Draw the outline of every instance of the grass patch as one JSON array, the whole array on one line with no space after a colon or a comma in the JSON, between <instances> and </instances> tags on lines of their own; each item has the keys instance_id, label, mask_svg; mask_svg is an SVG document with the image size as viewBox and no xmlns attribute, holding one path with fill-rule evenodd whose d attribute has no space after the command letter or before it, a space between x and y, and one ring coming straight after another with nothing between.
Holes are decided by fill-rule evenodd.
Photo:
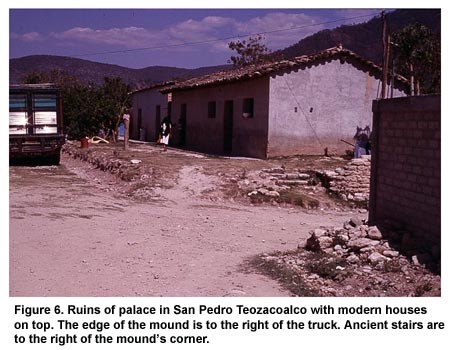
<instances>
[{"instance_id":1,"label":"grass patch","mask_svg":"<svg viewBox=\"0 0 450 350\"><path fill-rule=\"evenodd\" d=\"M306 264L305 263L305 268L311 273L319 275L320 277L337 281L341 281L350 275L348 269L347 271L348 264L344 258L332 256L322 253L311 253L310 258Z\"/></svg>"},{"instance_id":2,"label":"grass patch","mask_svg":"<svg viewBox=\"0 0 450 350\"><path fill-rule=\"evenodd\" d=\"M279 200L282 202L300 206L306 208L316 208L319 206L320 202L316 199L308 195L301 193L293 191L281 191L280 194Z\"/></svg>"},{"instance_id":3,"label":"grass patch","mask_svg":"<svg viewBox=\"0 0 450 350\"><path fill-rule=\"evenodd\" d=\"M297 271L288 268L283 264L279 264L276 259L267 259L267 256L259 255L252 258L248 261L248 265L265 275L275 280L292 293L297 296L310 297L315 297L320 296L319 291L309 286L307 283ZM277 252L270 256L277 256ZM278 253L278 256L282 256L282 253Z\"/></svg>"},{"instance_id":4,"label":"grass patch","mask_svg":"<svg viewBox=\"0 0 450 350\"><path fill-rule=\"evenodd\" d=\"M286 190L284 191L280 191L278 197L274 197L257 193L250 196L250 201L254 204L273 202L280 203L286 203L298 206L305 208L312 209L319 207L320 202L316 199L306 194L290 190Z\"/></svg>"}]
</instances>

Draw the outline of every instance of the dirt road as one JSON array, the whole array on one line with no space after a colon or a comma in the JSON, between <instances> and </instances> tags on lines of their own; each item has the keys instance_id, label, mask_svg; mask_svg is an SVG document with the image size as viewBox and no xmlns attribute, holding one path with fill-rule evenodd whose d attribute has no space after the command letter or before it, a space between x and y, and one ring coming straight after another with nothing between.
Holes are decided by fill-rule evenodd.
<instances>
[{"instance_id":1,"label":"dirt road","mask_svg":"<svg viewBox=\"0 0 450 350\"><path fill-rule=\"evenodd\" d=\"M308 236L308 231L321 226L340 226L353 213L333 210L307 210L299 207L253 206L227 200L213 201L200 197L200 189L213 180L211 176L190 165L181 168L175 185L169 189L160 189L157 201L137 202L112 190L104 191L105 180L93 173L86 173L83 163L63 156L63 165L32 167L10 166L10 296L278 296L290 296L289 292L284 290L274 281L247 268L245 261L257 254L279 250L295 249L300 241Z\"/></svg>"}]
</instances>

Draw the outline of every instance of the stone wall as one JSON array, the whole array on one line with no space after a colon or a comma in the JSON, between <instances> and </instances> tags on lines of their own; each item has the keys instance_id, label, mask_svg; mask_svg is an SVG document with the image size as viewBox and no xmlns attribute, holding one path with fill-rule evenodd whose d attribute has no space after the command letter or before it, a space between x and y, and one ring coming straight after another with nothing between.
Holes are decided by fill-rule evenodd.
<instances>
[{"instance_id":1,"label":"stone wall","mask_svg":"<svg viewBox=\"0 0 450 350\"><path fill-rule=\"evenodd\" d=\"M441 235L441 162L440 129L441 125L440 96L417 96L373 101L373 135L371 189L369 217L370 222L378 225L389 223L409 232L413 241L418 242L417 247L430 248L435 252L440 249Z\"/></svg>"},{"instance_id":2,"label":"stone wall","mask_svg":"<svg viewBox=\"0 0 450 350\"><path fill-rule=\"evenodd\" d=\"M332 171L323 171L319 173L319 177L321 180L323 185L332 193L336 195L340 198L346 201L365 203L369 202L370 184L371 160L371 156L363 156L360 158L352 159L348 164L341 168L338 168Z\"/></svg>"}]
</instances>

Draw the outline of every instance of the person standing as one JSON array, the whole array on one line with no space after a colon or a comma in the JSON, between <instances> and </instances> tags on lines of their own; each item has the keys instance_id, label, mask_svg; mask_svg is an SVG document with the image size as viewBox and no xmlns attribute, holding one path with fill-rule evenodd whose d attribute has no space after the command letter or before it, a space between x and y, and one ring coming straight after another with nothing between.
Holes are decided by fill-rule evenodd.
<instances>
[{"instance_id":1,"label":"person standing","mask_svg":"<svg viewBox=\"0 0 450 350\"><path fill-rule=\"evenodd\" d=\"M163 151L166 151L169 144L171 132L172 132L172 125L171 121L170 116L168 116L164 118L162 123L161 126L161 133L162 137L161 142L163 145Z\"/></svg>"},{"instance_id":2,"label":"person standing","mask_svg":"<svg viewBox=\"0 0 450 350\"><path fill-rule=\"evenodd\" d=\"M124 125L124 150L128 150L129 148L129 127L130 121L131 115L130 117L131 111L132 110L125 110L125 111L122 117Z\"/></svg>"}]
</instances>

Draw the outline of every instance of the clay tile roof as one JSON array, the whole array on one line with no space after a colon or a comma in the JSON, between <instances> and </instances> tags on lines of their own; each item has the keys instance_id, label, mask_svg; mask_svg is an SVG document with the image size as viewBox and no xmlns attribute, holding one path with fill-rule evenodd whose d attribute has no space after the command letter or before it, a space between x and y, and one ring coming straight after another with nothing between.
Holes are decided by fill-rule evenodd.
<instances>
[{"instance_id":1,"label":"clay tile roof","mask_svg":"<svg viewBox=\"0 0 450 350\"><path fill-rule=\"evenodd\" d=\"M144 87L141 87L132 91L127 94L132 95L136 93L151 90L158 90L162 88L165 88L174 84L176 82L172 81L165 81L167 82L157 83L156 83L152 85Z\"/></svg>"},{"instance_id":2,"label":"clay tile roof","mask_svg":"<svg viewBox=\"0 0 450 350\"><path fill-rule=\"evenodd\" d=\"M345 60L349 58L349 62L357 62L364 66L373 74L381 74L382 69L373 62L365 59L353 52L342 47L341 44L336 46L311 55L305 55L293 58L293 59L248 66L231 70L215 72L210 74L181 81L169 86L161 88L160 92L165 93L196 88L233 82L238 81L251 79L270 74L277 71L301 68L315 63L322 60L333 59L341 59ZM395 75L396 81L407 86L408 80L399 75Z\"/></svg>"}]
</instances>

